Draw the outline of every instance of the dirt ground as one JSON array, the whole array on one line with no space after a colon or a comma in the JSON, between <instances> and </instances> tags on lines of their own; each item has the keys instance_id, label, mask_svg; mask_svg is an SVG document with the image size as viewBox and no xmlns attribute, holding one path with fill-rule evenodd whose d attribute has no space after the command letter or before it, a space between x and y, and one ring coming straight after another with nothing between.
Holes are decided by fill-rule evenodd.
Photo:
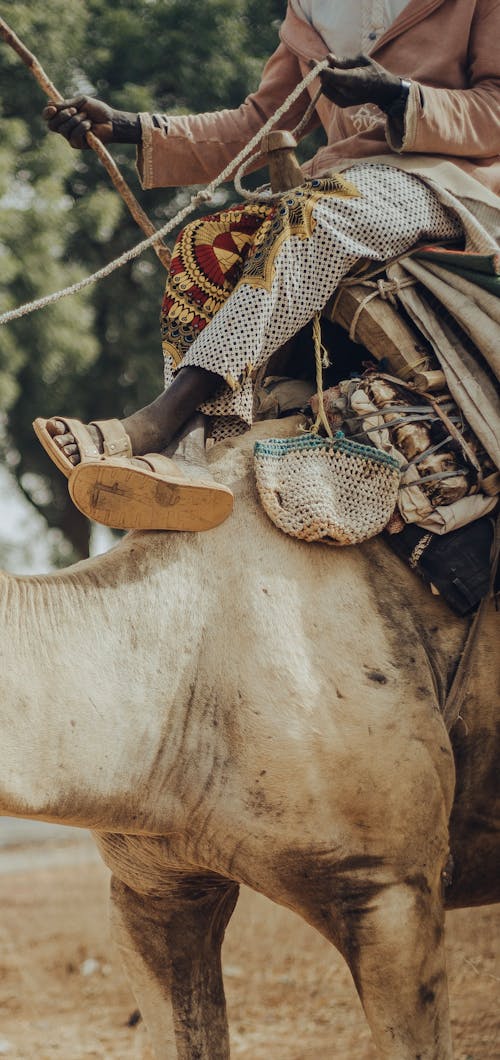
<instances>
[{"instance_id":1,"label":"dirt ground","mask_svg":"<svg viewBox=\"0 0 500 1060\"><path fill-rule=\"evenodd\" d=\"M84 837L77 842L45 843L42 850L25 844L0 853L0 1055L15 1060L79 1060L93 1056L105 1060L152 1060L143 1024L127 1025L136 1007L113 950L107 927L108 872L95 856L91 842ZM247 891L243 893L225 939L224 962L232 1041L232 1055L243 1060L375 1060L369 1034L348 972L337 952L292 914ZM457 1060L500 1060L500 962L498 956L499 907L454 912L447 923L451 1008Z\"/></svg>"}]
</instances>

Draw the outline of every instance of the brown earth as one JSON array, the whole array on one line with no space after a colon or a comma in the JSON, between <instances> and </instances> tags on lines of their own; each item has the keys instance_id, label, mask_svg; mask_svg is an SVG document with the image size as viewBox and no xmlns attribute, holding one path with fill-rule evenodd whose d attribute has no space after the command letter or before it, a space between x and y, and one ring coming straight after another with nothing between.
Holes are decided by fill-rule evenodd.
<instances>
[{"instance_id":1,"label":"brown earth","mask_svg":"<svg viewBox=\"0 0 500 1060\"><path fill-rule=\"evenodd\" d=\"M135 1004L110 943L106 916L108 872L95 857L87 839L68 844L45 843L43 853L28 846L0 853L0 1055L15 1060L82 1060L92 1056L107 1060L152 1060L144 1025L127 1026ZM364 1018L346 967L336 951L298 918L245 890L225 938L224 962L234 1058L249 1060L376 1060ZM457 1060L500 1060L500 1030L498 938L499 907L453 912L447 922L451 1008Z\"/></svg>"}]
</instances>

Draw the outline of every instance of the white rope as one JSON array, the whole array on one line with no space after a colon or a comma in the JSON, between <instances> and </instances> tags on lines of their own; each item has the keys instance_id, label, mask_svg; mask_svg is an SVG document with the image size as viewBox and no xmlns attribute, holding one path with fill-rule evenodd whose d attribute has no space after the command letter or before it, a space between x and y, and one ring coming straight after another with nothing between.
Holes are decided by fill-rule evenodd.
<instances>
[{"instance_id":1,"label":"white rope","mask_svg":"<svg viewBox=\"0 0 500 1060\"><path fill-rule=\"evenodd\" d=\"M273 193L268 185L263 185L252 191L245 188L242 182L243 176L248 172L249 168L261 159L261 152L257 152L242 162L234 176L234 185L236 190L241 196L249 201L257 201L261 200L272 201L279 199L283 193L279 192ZM292 132L292 136L298 141L307 126L316 107L317 102L322 92L321 87L311 100L301 120ZM328 60L318 63L312 72L312 79L322 69L326 69L329 65ZM304 84L309 81L310 75L307 75L299 87L302 93ZM275 120L283 115L278 111ZM288 104L287 109L292 104Z\"/></svg>"},{"instance_id":2,"label":"white rope","mask_svg":"<svg viewBox=\"0 0 500 1060\"><path fill-rule=\"evenodd\" d=\"M210 201L217 187L226 181L251 153L261 140L288 110L317 76L321 70L329 66L328 60L323 60L314 67L287 97L284 102L237 155L206 188L193 195L188 204L184 207L169 221L152 235L134 246L93 274L65 288L4 313L0 317L0 326L58 301L65 297L79 292L94 283L104 278L151 247L158 239L167 235L201 204Z\"/></svg>"},{"instance_id":3,"label":"white rope","mask_svg":"<svg viewBox=\"0 0 500 1060\"><path fill-rule=\"evenodd\" d=\"M359 304L352 318L349 329L349 337L351 341L357 342L356 335L357 327L361 314L370 302L375 298L380 297L385 301L389 301L393 306L397 306L396 293L401 289L416 285L417 281L413 278L409 278L398 280L385 280L381 278L375 282L367 281L360 277L358 281L359 285L374 288L371 293L366 295Z\"/></svg>"}]
</instances>

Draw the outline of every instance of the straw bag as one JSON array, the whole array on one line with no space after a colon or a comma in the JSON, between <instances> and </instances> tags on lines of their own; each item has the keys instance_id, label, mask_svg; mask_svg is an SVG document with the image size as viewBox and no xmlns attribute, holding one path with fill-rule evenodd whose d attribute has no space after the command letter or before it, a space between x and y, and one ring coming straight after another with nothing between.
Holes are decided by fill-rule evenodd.
<instances>
[{"instance_id":1,"label":"straw bag","mask_svg":"<svg viewBox=\"0 0 500 1060\"><path fill-rule=\"evenodd\" d=\"M340 431L332 439L310 434L289 438L273 438L255 443L254 453L257 487L263 507L275 525L289 535L308 541L322 540L333 545L356 544L379 533L388 523L396 504L401 473L399 464L394 458L374 448L351 441Z\"/></svg>"}]
</instances>

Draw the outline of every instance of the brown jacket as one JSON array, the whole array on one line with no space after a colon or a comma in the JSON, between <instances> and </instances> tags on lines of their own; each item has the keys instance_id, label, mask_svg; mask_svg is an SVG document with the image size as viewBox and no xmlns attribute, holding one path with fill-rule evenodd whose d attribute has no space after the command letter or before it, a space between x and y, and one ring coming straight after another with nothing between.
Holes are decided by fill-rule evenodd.
<instances>
[{"instance_id":1,"label":"brown jacket","mask_svg":"<svg viewBox=\"0 0 500 1060\"><path fill-rule=\"evenodd\" d=\"M387 155L391 163L418 170L431 157L454 164L443 169L450 172L457 167L495 193L500 194L500 0L410 0L407 6L370 52L389 71L413 80L407 107L403 142L398 141L396 132L384 115L373 105L340 109L321 95L311 127L321 122L327 134L327 143L304 168L311 175L322 175L344 166L346 161ZM281 43L266 65L259 88L237 109L190 116L169 116L169 134L153 126L148 115L142 115L143 142L138 154L139 173L144 188L204 183L213 179L238 153L282 103L309 70L310 61L323 59L329 49L317 31L296 16L289 6L280 34ZM280 122L280 128L294 129L303 115L310 96L305 92ZM315 81L308 91L313 95L318 85Z\"/></svg>"}]
</instances>

